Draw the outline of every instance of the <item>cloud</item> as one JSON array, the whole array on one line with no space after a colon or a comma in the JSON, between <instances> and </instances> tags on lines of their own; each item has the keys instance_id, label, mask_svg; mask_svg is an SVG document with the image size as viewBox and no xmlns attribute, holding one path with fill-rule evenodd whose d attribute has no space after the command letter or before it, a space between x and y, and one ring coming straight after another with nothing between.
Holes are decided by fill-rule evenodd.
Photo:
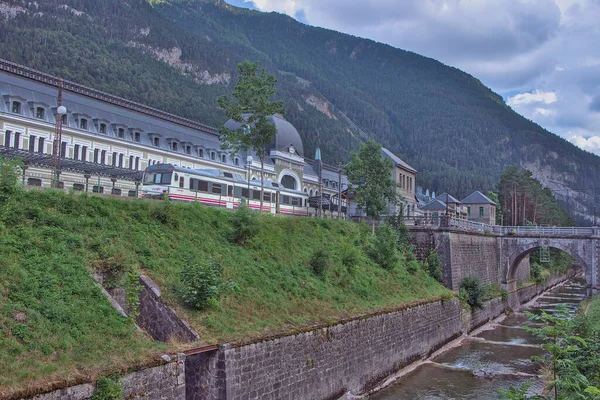
<instances>
[{"instance_id":1,"label":"cloud","mask_svg":"<svg viewBox=\"0 0 600 400\"><path fill-rule=\"evenodd\" d=\"M539 103L550 104L557 102L557 96L555 92L544 92L536 89L533 93L526 93L518 94L514 96L509 98L507 102L510 106L517 106L521 104Z\"/></svg>"},{"instance_id":2,"label":"cloud","mask_svg":"<svg viewBox=\"0 0 600 400\"><path fill-rule=\"evenodd\" d=\"M507 103L517 112L588 150L600 153L596 140L600 135L600 29L600 0L448 0L365 0L359 1L337 0L244 0L260 10L282 12L312 24L371 39L433 58L468 72L499 93L507 96Z\"/></svg>"}]
</instances>

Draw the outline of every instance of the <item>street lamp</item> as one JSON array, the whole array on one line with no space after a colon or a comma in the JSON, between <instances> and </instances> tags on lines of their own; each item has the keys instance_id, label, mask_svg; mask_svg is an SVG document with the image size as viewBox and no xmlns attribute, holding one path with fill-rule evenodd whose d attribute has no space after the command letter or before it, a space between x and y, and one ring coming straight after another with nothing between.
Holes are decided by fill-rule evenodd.
<instances>
[{"instance_id":1,"label":"street lamp","mask_svg":"<svg viewBox=\"0 0 600 400\"><path fill-rule=\"evenodd\" d=\"M56 111L56 129L55 133L53 150L54 164L54 188L59 188L59 183L60 167L61 157L62 133L62 123L63 117L67 112L66 107L62 105L62 79L59 84L58 105Z\"/></svg>"}]
</instances>

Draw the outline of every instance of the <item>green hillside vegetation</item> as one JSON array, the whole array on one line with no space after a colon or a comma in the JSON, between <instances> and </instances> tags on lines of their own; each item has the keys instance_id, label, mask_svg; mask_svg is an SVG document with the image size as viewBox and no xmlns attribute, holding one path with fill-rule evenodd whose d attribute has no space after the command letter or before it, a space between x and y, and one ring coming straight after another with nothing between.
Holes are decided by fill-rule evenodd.
<instances>
[{"instance_id":1,"label":"green hillside vegetation","mask_svg":"<svg viewBox=\"0 0 600 400\"><path fill-rule=\"evenodd\" d=\"M573 188L593 187L589 182L600 182L600 158L578 148L512 111L499 96L470 75L427 58L386 45L321 28L307 26L281 14L263 13L236 8L215 0L136 0L51 0L27 3L9 0L27 10L14 18L0 21L0 52L3 57L88 85L218 127L226 120L214 101L217 97L231 90L236 74L236 64L246 59L259 62L278 77L278 97L286 102L287 117L298 129L304 141L306 155L311 156L318 145L328 163L347 162L351 150L358 148L359 142L370 136L403 158L419 171L418 184L440 192L446 189L461 198L474 190L492 190L505 166L526 164L550 168L553 178ZM196 79L204 70L211 74L231 74L229 84L200 84ZM158 60L154 52L173 55L176 48L181 50L181 58L171 57L178 69ZM331 115L319 111L305 101L310 95L325 102ZM593 200L589 197L577 198L591 207ZM364 133L347 121L341 113L348 116ZM62 4L85 13L78 16Z\"/></svg>"},{"instance_id":2,"label":"green hillside vegetation","mask_svg":"<svg viewBox=\"0 0 600 400\"><path fill-rule=\"evenodd\" d=\"M394 262L383 268L371 261L370 226L342 221L251 215L257 228L242 236L234 232L232 220L239 214L198 205L159 201L125 200L52 191L22 191L10 180L0 179L0 193L3 206L0 212L0 383L0 393L41 383L93 376L140 363L167 351L182 348L157 344L136 330L132 322L117 315L91 278L91 272L104 272L114 277L113 283L125 279L125 275L146 273L160 285L165 300L200 333L202 343L241 341L302 329L313 324L332 323L343 318L396 307L416 300L450 296L450 292L428 275L408 252L394 255ZM190 266L204 265L210 260L222 270L223 295L198 310L184 306L181 291L182 270L195 271ZM234 238L243 245L234 244Z\"/></svg>"}]
</instances>

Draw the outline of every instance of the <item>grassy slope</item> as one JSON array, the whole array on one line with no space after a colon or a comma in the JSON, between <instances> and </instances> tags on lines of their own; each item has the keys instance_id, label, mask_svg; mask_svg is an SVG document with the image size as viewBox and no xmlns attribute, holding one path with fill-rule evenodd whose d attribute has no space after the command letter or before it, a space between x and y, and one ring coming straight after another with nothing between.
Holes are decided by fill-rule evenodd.
<instances>
[{"instance_id":1,"label":"grassy slope","mask_svg":"<svg viewBox=\"0 0 600 400\"><path fill-rule=\"evenodd\" d=\"M164 350L164 346L154 343L136 331L131 323L120 318L100 293L89 276L89 270L136 268L150 275L162 288L164 296L196 329L205 343L230 340L245 340L301 327L307 324L332 322L340 318L440 295L448 291L421 271L411 276L402 265L391 272L378 267L365 254L363 249L369 237L369 228L364 225L332 220L298 219L269 216L260 219L260 232L245 249L230 243L232 213L196 205L136 200L128 201L88 196L69 195L52 191L32 191L18 193L5 210L0 230L0 368L0 391L34 381L58 379L82 373L133 363ZM182 264L198 262L209 257L222 264L227 278L235 281L239 289L225 294L219 307L200 312L186 309L177 304L177 289ZM317 277L307 265L314 251L323 247L331 249L331 265L324 277ZM19 311L27 316L27 322L16 322ZM356 262L343 264L353 254Z\"/></svg>"}]
</instances>

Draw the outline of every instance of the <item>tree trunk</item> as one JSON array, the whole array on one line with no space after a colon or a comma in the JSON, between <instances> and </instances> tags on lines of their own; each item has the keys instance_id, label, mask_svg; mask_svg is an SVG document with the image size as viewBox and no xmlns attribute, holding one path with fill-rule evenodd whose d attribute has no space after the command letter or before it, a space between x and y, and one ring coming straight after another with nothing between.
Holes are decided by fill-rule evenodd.
<instances>
[{"instance_id":1,"label":"tree trunk","mask_svg":"<svg viewBox=\"0 0 600 400\"><path fill-rule=\"evenodd\" d=\"M261 157L261 187L260 208L259 215L262 215L263 211L264 193L264 157Z\"/></svg>"},{"instance_id":2,"label":"tree trunk","mask_svg":"<svg viewBox=\"0 0 600 400\"><path fill-rule=\"evenodd\" d=\"M372 218L372 236L374 236L375 232L375 220L376 219Z\"/></svg>"}]
</instances>

